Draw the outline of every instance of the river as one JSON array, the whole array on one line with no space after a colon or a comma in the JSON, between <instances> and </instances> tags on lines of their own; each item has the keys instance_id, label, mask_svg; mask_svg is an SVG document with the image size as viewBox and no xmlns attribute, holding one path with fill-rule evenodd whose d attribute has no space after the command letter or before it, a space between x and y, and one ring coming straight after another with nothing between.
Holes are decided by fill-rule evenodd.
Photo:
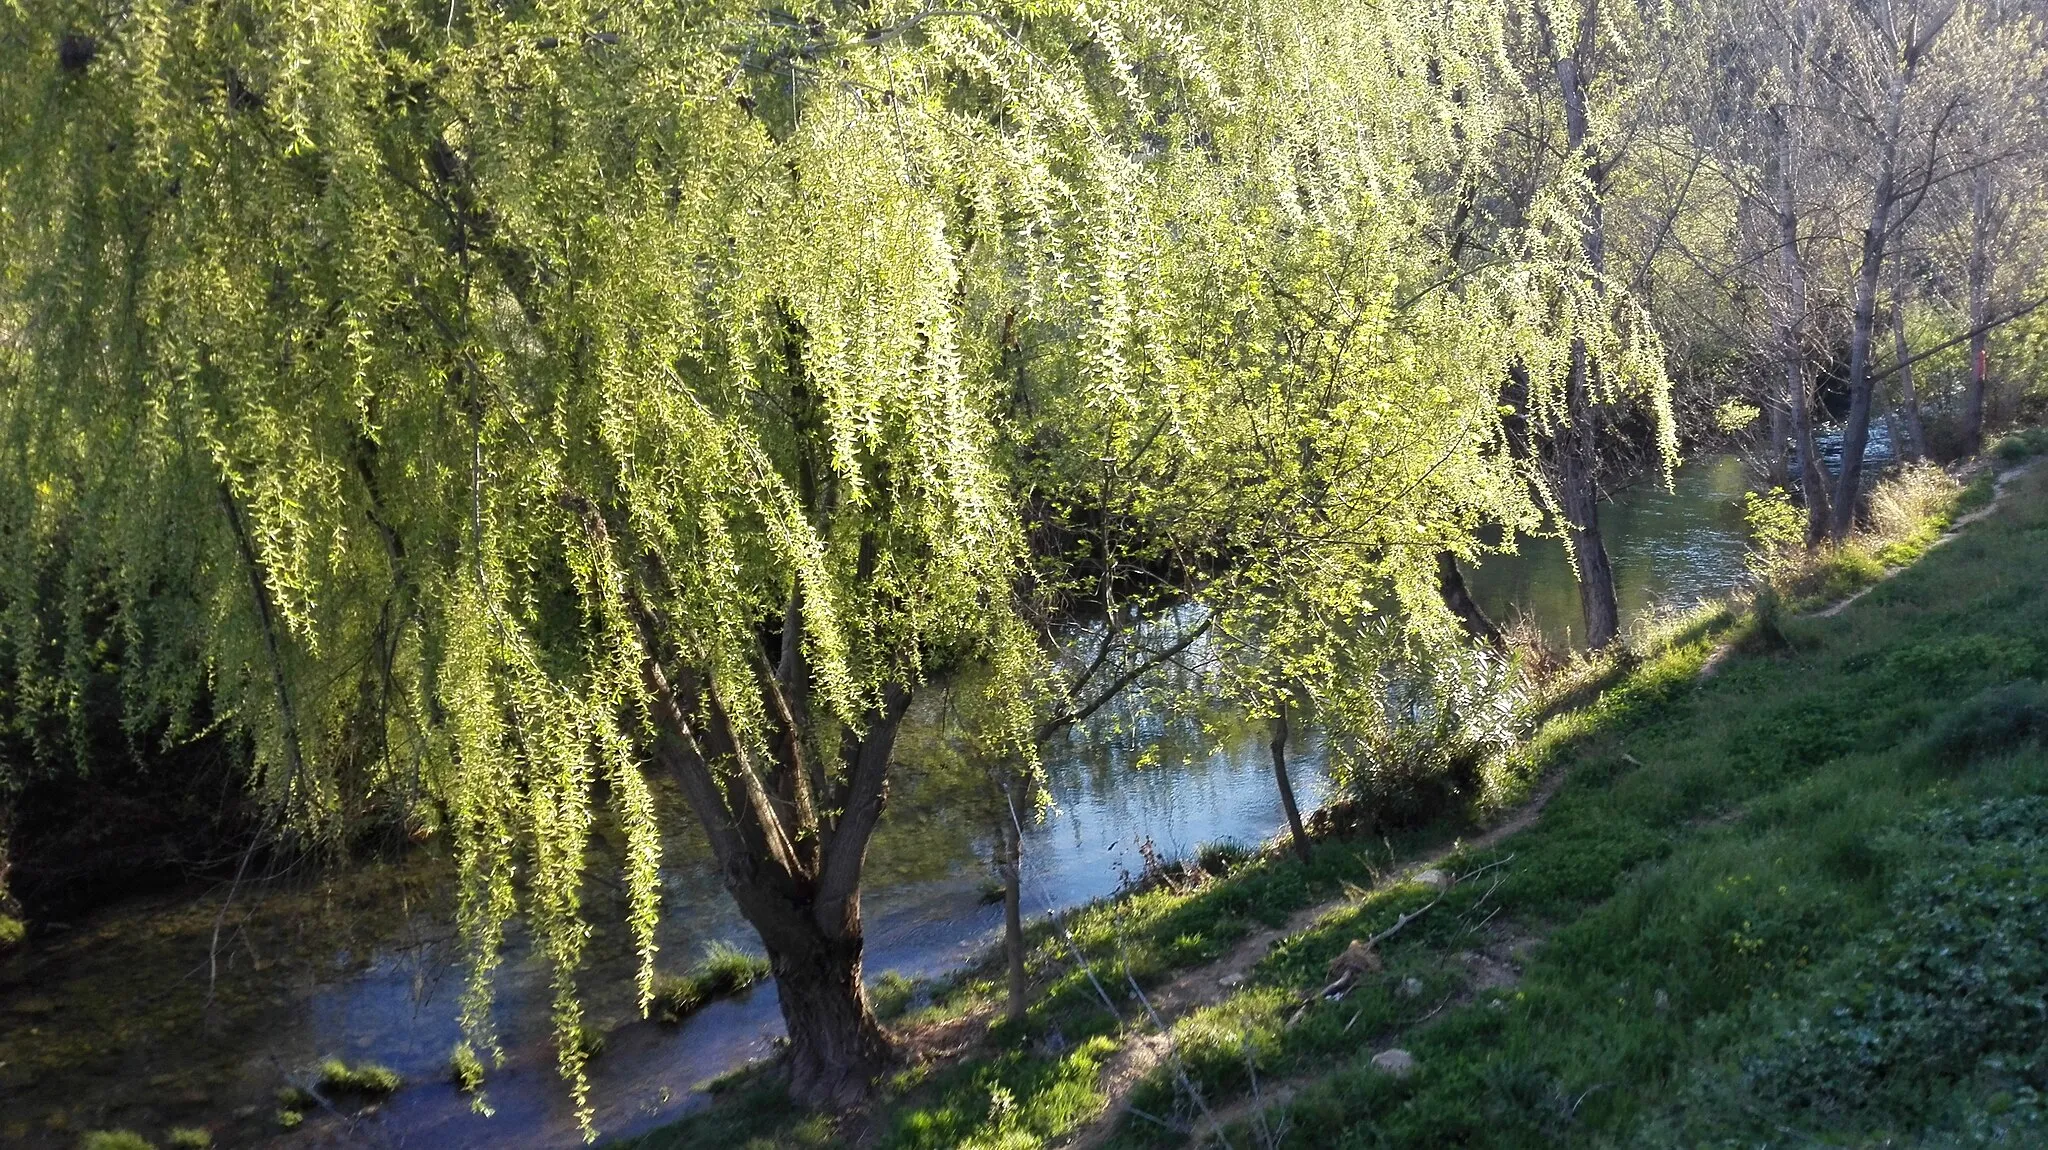
<instances>
[{"instance_id":1,"label":"river","mask_svg":"<svg viewBox=\"0 0 2048 1150\"><path fill-rule=\"evenodd\" d=\"M573 1106L551 1063L546 971L515 934L496 986L508 1064L488 1081L489 1118L446 1082L447 1057L457 1039L462 960L450 936L445 864L426 858L322 882L253 887L223 916L218 893L111 908L61 930L0 966L0 1142L57 1150L74 1146L81 1130L122 1126L159 1138L169 1125L207 1125L221 1146L347 1144L442 1148L575 1146ZM1051 807L1026 836L1026 912L1038 914L1112 894L1149 838L1164 857L1185 856L1210 840L1260 841L1283 826L1262 731L1226 728L1219 736L1129 710L1046 748ZM868 974L926 977L957 967L995 939L1001 908L990 900L990 811L979 772L949 756L929 723L906 734L905 757L925 760L893 798L874 845L866 894ZM649 1129L703 1104L705 1081L769 1052L781 1028L772 984L712 1005L675 1027L635 1020L630 987L633 953L621 929L599 927L582 983L593 1020L609 1037L590 1069L597 1126L609 1136ZM1625 617L1721 592L1741 574L1743 463L1721 455L1679 468L1671 491L1649 481L1618 491L1602 511ZM684 820L666 842L661 967L680 970L716 939L752 945L745 925L711 878L702 841ZM1561 545L1536 538L1472 571L1473 593L1497 619L1521 613L1559 644L1571 642L1579 622L1576 594ZM316 1115L297 1133L280 1132L271 1093L327 1057L376 1062L398 1071L408 1084L352 1130ZM1303 803L1314 806L1326 788L1320 749L1311 737L1292 758ZM595 877L590 901L599 921L616 921L617 892Z\"/></svg>"}]
</instances>

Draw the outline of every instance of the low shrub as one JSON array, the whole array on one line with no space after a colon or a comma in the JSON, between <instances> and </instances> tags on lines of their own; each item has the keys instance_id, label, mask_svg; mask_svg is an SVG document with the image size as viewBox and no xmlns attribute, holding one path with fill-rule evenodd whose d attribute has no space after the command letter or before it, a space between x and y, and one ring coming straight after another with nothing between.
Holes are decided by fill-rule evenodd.
<instances>
[{"instance_id":1,"label":"low shrub","mask_svg":"<svg viewBox=\"0 0 2048 1150\"><path fill-rule=\"evenodd\" d=\"M2034 427L2014 431L2001 438L1992 450L1992 454L2002 462L2009 464L2017 463L2032 456L2048 453L2048 427Z\"/></svg>"},{"instance_id":2,"label":"low shrub","mask_svg":"<svg viewBox=\"0 0 2048 1150\"><path fill-rule=\"evenodd\" d=\"M884 973L870 991L871 1004L878 1017L885 1019L893 1019L905 1013L916 995L916 982L896 971L889 971Z\"/></svg>"}]
</instances>

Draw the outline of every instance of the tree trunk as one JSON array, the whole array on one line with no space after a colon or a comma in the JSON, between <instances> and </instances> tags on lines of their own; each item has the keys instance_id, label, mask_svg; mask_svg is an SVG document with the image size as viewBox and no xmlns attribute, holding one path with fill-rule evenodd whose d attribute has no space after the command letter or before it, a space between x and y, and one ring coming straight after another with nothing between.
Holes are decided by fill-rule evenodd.
<instances>
[{"instance_id":1,"label":"tree trunk","mask_svg":"<svg viewBox=\"0 0 2048 1150\"><path fill-rule=\"evenodd\" d=\"M1780 325L1781 347L1785 377L1785 401L1792 418L1796 453L1800 461L1800 489L1808 512L1804 541L1809 549L1817 546L1826 533L1828 510L1825 476L1819 464L1813 436L1812 409L1804 363L1803 332L1808 290L1798 246L1798 213L1791 186L1796 154L1790 125L1784 119L1784 109L1778 109L1780 132L1776 187L1776 213L1779 235L1778 251L1787 289L1786 308Z\"/></svg>"},{"instance_id":2,"label":"tree trunk","mask_svg":"<svg viewBox=\"0 0 2048 1150\"><path fill-rule=\"evenodd\" d=\"M1469 637L1498 651L1505 651L1507 644L1502 633L1471 595L1454 556L1450 551L1440 551L1437 558L1439 591L1446 607L1454 614Z\"/></svg>"},{"instance_id":3,"label":"tree trunk","mask_svg":"<svg viewBox=\"0 0 2048 1150\"><path fill-rule=\"evenodd\" d=\"M1899 365L1897 371L1900 383L1900 413L1907 442L1900 456L1908 462L1916 462L1926 457L1928 450L1925 431L1913 376L1909 344L1906 335L1902 300L1895 297L1891 317L1895 353Z\"/></svg>"},{"instance_id":4,"label":"tree trunk","mask_svg":"<svg viewBox=\"0 0 2048 1150\"><path fill-rule=\"evenodd\" d=\"M1567 426L1554 429L1550 437L1549 464L1563 511L1577 575L1588 649L1598 651L1610 645L1620 630L1612 567L1599 527L1596 473L1598 416L1592 400L1590 351L1584 338L1573 338L1566 401ZM1599 20L1599 3L1589 0L1583 8L1568 51L1558 44L1542 6L1535 13L1553 59L1564 111L1569 150L1586 158L1587 196L1580 222L1580 245L1597 292L1605 267L1604 188L1607 169L1604 159L1592 154L1587 97L1591 82L1591 62Z\"/></svg>"},{"instance_id":5,"label":"tree trunk","mask_svg":"<svg viewBox=\"0 0 2048 1150\"><path fill-rule=\"evenodd\" d=\"M1789 449L1793 434L1791 396L1779 388L1770 404L1770 440L1767 456L1767 476L1769 484L1774 487L1784 487L1790 482Z\"/></svg>"},{"instance_id":6,"label":"tree trunk","mask_svg":"<svg viewBox=\"0 0 2048 1150\"><path fill-rule=\"evenodd\" d=\"M1021 909L1021 832L1010 790L1005 787L1005 809L999 817L998 864L1003 884L1004 920L1004 950L1006 959L1008 996L1005 1018L1013 1022L1023 1021L1026 1011L1028 986L1025 965L1025 953Z\"/></svg>"},{"instance_id":7,"label":"tree trunk","mask_svg":"<svg viewBox=\"0 0 2048 1150\"><path fill-rule=\"evenodd\" d=\"M1916 29L1916 39L1905 47L1904 57L1888 89L1884 124L1876 144L1878 165L1868 221L1862 235L1858 272L1854 287L1850 340L1849 388L1850 404L1843 435L1842 465L1831 507L1830 534L1836 543L1845 542L1859 502L1863 452L1867 444L1873 387L1870 369L1878 284L1890 231L1894 224L1893 212L1900 198L1897 188L1898 155L1905 97L1928 48L1950 16L1942 14L1924 29Z\"/></svg>"},{"instance_id":8,"label":"tree trunk","mask_svg":"<svg viewBox=\"0 0 2048 1150\"><path fill-rule=\"evenodd\" d=\"M890 1067L894 1054L870 1007L861 978L862 937L857 927L849 936L803 938L783 947L764 933L789 1040L787 1060L790 1093L797 1102L810 1107L843 1110L865 1099L875 1079Z\"/></svg>"},{"instance_id":9,"label":"tree trunk","mask_svg":"<svg viewBox=\"0 0 2048 1150\"><path fill-rule=\"evenodd\" d=\"M1981 169L1972 180L1972 248L1967 270L1969 323L1972 333L1969 340L1968 380L1963 421L1962 454L1966 457L1975 455L1982 450L1985 394L1988 371L1988 309L1991 263L1990 257L1991 219L1990 185L1988 173Z\"/></svg>"},{"instance_id":10,"label":"tree trunk","mask_svg":"<svg viewBox=\"0 0 2048 1150\"><path fill-rule=\"evenodd\" d=\"M1311 844L1298 808L1286 763L1286 746L1289 730L1288 715L1289 703L1283 698L1273 720L1270 746L1278 790L1288 821L1295 850L1305 864L1311 860Z\"/></svg>"}]
</instances>

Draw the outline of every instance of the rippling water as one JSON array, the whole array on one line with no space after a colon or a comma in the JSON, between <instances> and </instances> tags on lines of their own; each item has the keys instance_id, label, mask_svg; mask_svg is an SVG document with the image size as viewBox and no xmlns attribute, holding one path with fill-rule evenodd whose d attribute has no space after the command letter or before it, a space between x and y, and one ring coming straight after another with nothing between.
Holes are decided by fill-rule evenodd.
<instances>
[{"instance_id":1,"label":"rippling water","mask_svg":"<svg viewBox=\"0 0 2048 1150\"><path fill-rule=\"evenodd\" d=\"M1676 470L1670 490L1651 478L1616 492L1599 508L1602 531L1615 571L1617 594L1624 624L1654 609L1687 606L1725 592L1742 577L1747 543L1742 500L1751 483L1741 457L1729 453L1688 462ZM1472 594L1495 620L1503 622L1521 616L1533 623L1554 645L1579 645L1584 637L1576 581L1563 543L1555 538L1521 539L1518 554L1489 557L1469 573Z\"/></svg>"},{"instance_id":2,"label":"rippling water","mask_svg":"<svg viewBox=\"0 0 2048 1150\"><path fill-rule=\"evenodd\" d=\"M298 1133L276 1136L280 1145L374 1145L440 1148L577 1145L572 1103L552 1064L547 972L515 936L499 983L499 1018L510 1059L486 1087L495 1117L482 1117L445 1080L448 1053L457 1040L461 967L440 902L406 913L395 890L379 910L395 924L359 950L286 968L235 969L275 1002L268 1025L191 1044L144 1043L125 1053L103 1089L146 1100L98 1106L108 1122L160 1132L169 1119L210 1121L235 1107L243 1116L219 1127L224 1147L270 1139L270 1092L283 1078L330 1056L379 1062L399 1071L409 1084L353 1132L316 1118ZM1139 707L1055 742L1044 754L1054 802L1026 839L1025 897L1028 914L1072 906L1114 892L1124 873L1141 869L1137 844L1150 838L1165 857L1185 856L1209 840L1258 842L1283 827L1262 730L1208 732L1165 722ZM906 729L904 755L925 769L905 771L872 850L865 900L868 972L930 976L956 967L995 940L1001 908L987 900L994 808L978 769L946 757L930 732ZM710 1006L677 1027L633 1020L631 946L615 927L594 936L583 984L592 1020L610 1030L607 1048L591 1065L596 1125L609 1135L645 1130L702 1104L704 1081L770 1052L781 1027L773 985ZM1647 482L1619 492L1602 510L1625 616L1718 593L1742 572L1744 465L1724 455L1679 468L1672 491ZM712 877L702 840L685 824L666 843L661 966L680 970L714 939L757 945ZM1556 540L1524 540L1519 555L1490 558L1473 573L1474 594L1499 619L1521 611L1562 643L1577 634L1579 608L1569 566ZM212 1087L205 1113L164 1110L124 1081L187 1064L201 1066ZM201 993L185 964L138 970L104 993L142 1000ZM1320 801L1325 785L1321 749L1309 735L1289 757L1304 806ZM70 1147L75 1132L21 1122L32 1145ZM588 892L600 920L616 917L617 893L595 879ZM145 919L124 923L115 909L104 929L147 930ZM67 1100L37 1096L36 1107Z\"/></svg>"}]
</instances>

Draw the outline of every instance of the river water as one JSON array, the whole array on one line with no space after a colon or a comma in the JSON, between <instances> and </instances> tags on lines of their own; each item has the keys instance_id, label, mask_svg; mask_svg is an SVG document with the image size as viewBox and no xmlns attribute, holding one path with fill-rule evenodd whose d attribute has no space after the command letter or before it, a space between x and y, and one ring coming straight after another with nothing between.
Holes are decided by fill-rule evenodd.
<instances>
[{"instance_id":1,"label":"river water","mask_svg":"<svg viewBox=\"0 0 2048 1150\"><path fill-rule=\"evenodd\" d=\"M447 1056L457 1040L462 961L449 936L445 869L355 880L354 895L321 903L339 934L272 921L243 928L248 962L233 945L223 976L207 979L214 903L110 909L0 975L0 1143L70 1148L82 1129L127 1126L159 1138L169 1124L211 1126L219 1144L543 1147L577 1144L573 1106L551 1063L547 972L515 936L498 982L498 1017L510 1061L488 1081L489 1118L446 1083ZM1262 731L1226 727L1219 733L1130 708L1046 748L1051 807L1026 834L1026 913L1073 906L1114 892L1124 874L1140 870L1139 844L1149 839L1163 857L1186 856L1207 841L1259 842L1283 826ZM868 975L931 976L959 966L997 937L1001 906L989 900L993 809L978 771L949 755L930 722L906 730L904 755L926 768L906 772L875 840L865 897ZM606 1049L590 1064L596 1124L607 1136L647 1130L704 1103L703 1082L769 1052L781 1029L773 984L710 1006L675 1027L634 1020L630 985L633 956L621 930L599 928L582 983L594 1023L609 1031ZM1723 455L1680 468L1671 491L1648 481L1618 492L1602 512L1625 617L1724 591L1742 572L1742 461ZM711 941L755 944L710 873L704 846L684 820L665 845L662 968L682 969ZM1497 619L1521 613L1558 643L1571 642L1579 622L1576 592L1561 544L1537 538L1471 572L1474 594ZM408 1085L352 1128L314 1116L300 1132L280 1133L268 1095L290 1076L333 1056L389 1065ZM1327 788L1320 748L1311 736L1290 756L1302 802L1314 806ZM37 1062L35 1044L61 1032L79 1049L73 1063ZM161 939L148 958L128 957L138 935ZM592 910L605 919L607 884L592 880ZM269 918L320 918L285 901Z\"/></svg>"}]
</instances>

